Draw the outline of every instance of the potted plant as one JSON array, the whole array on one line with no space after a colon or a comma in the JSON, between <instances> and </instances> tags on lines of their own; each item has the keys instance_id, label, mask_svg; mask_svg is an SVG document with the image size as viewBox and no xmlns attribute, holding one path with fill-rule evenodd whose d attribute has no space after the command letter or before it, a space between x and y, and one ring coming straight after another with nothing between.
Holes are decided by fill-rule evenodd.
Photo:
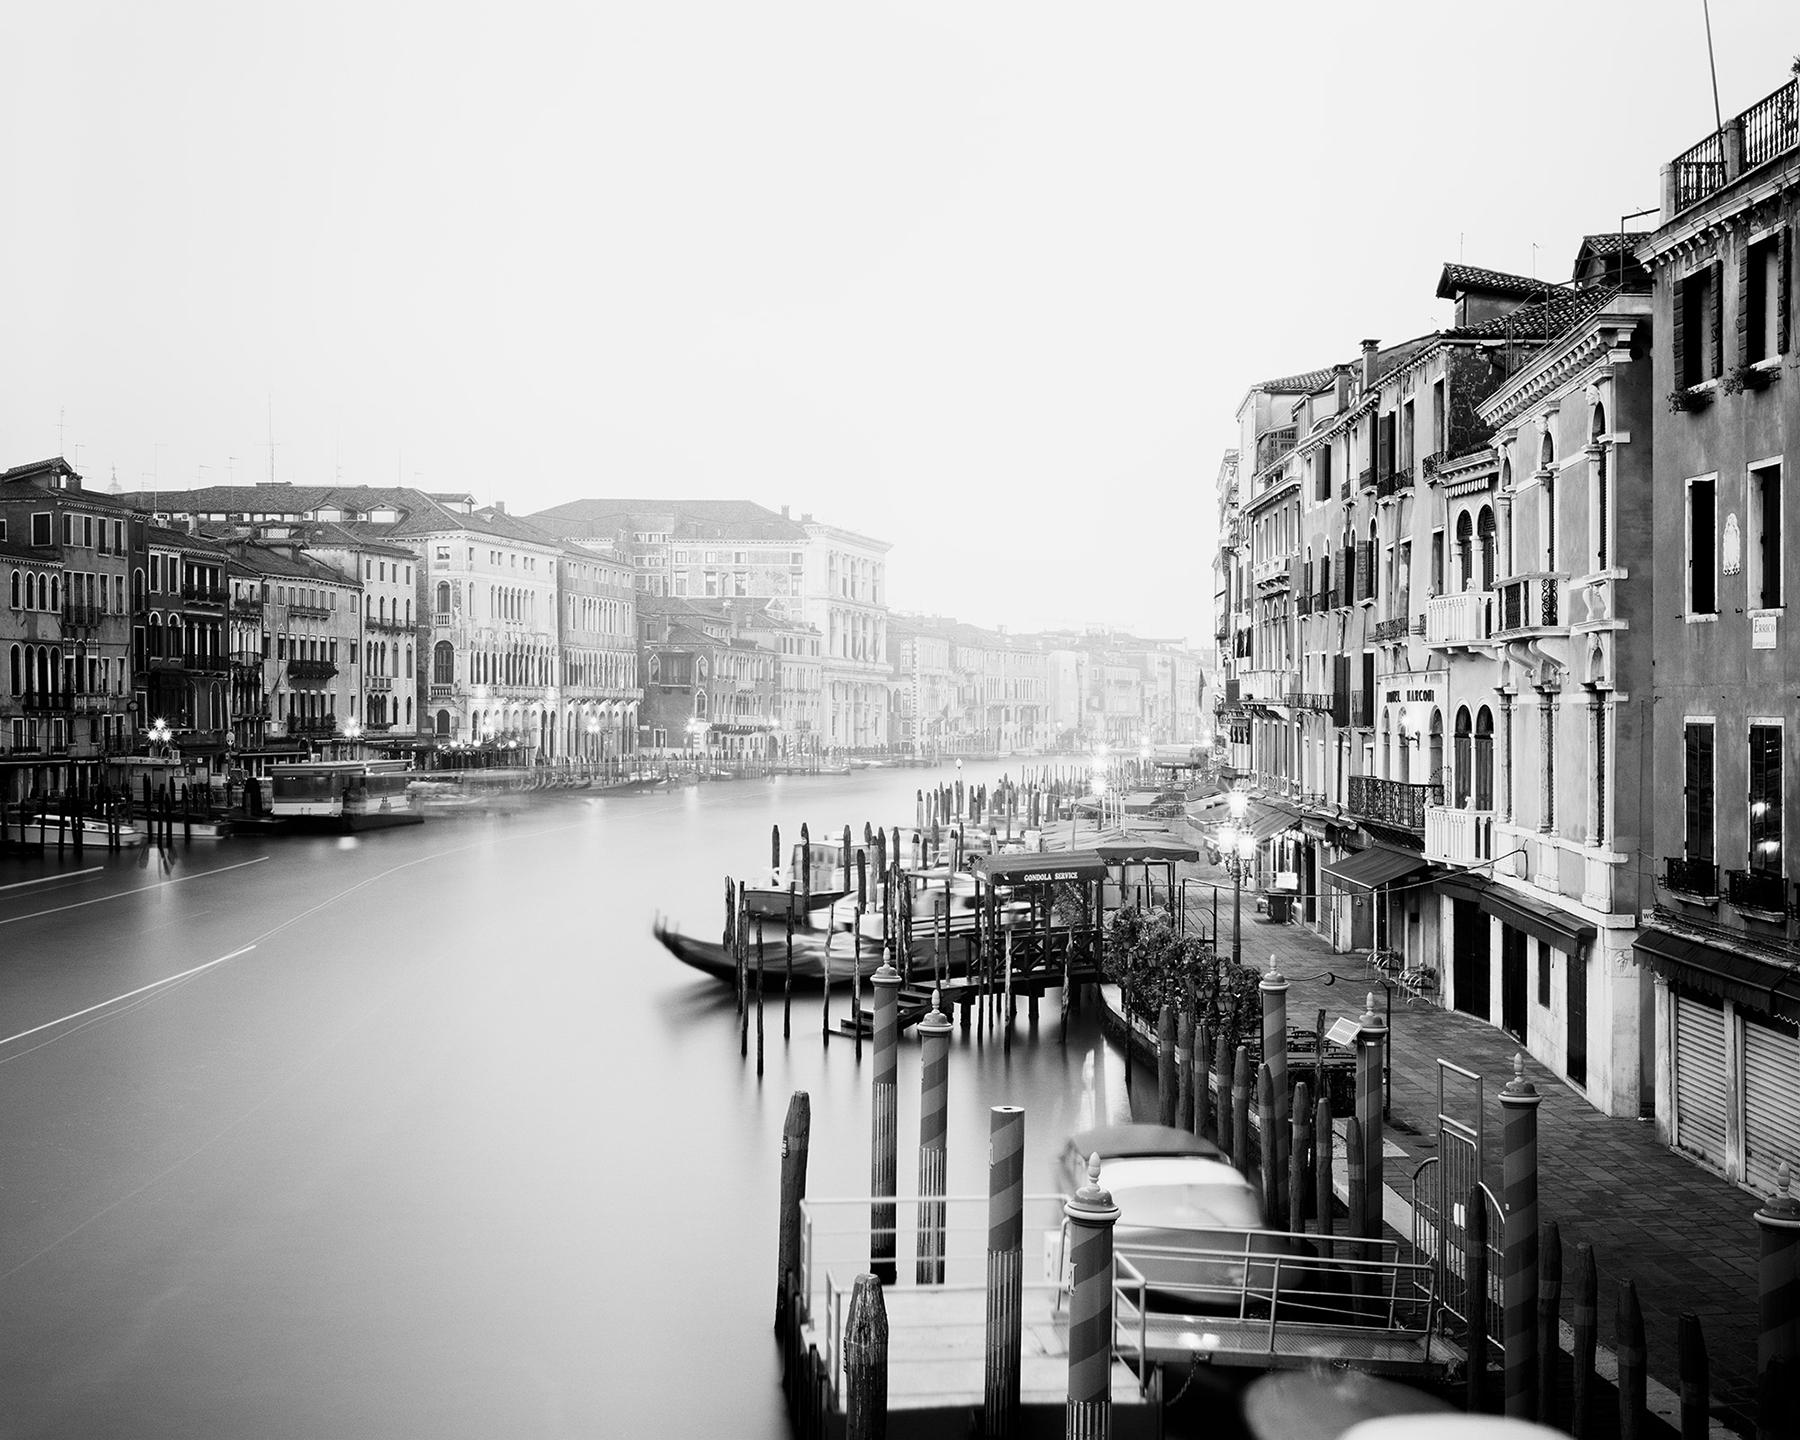
<instances>
[{"instance_id":1,"label":"potted plant","mask_svg":"<svg viewBox=\"0 0 1800 1440\"><path fill-rule=\"evenodd\" d=\"M1670 411L1677 413L1696 413L1709 405L1711 397L1709 393L1696 387L1677 389L1669 393L1667 401Z\"/></svg>"}]
</instances>

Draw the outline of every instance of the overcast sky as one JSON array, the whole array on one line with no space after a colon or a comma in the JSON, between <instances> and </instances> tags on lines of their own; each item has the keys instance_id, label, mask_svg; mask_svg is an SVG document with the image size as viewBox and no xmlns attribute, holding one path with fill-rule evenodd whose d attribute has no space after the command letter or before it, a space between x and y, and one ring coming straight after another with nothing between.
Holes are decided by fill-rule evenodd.
<instances>
[{"instance_id":1,"label":"overcast sky","mask_svg":"<svg viewBox=\"0 0 1800 1440\"><path fill-rule=\"evenodd\" d=\"M0 465L64 451L95 485L176 486L269 478L292 482L415 483L531 511L584 495L733 496L807 512L891 541L891 603L996 625L1112 624L1199 641L1209 637L1212 483L1240 395L1253 380L1351 358L1361 336L1400 339L1445 321L1432 290L1445 259L1565 278L1579 238L1659 200L1658 168L1713 127L1701 0L1235 4L683 3L207 5L124 1L9 6L1 18ZM1800 36L1794 0L1712 0L1720 99L1727 117L1785 82Z\"/></svg>"}]
</instances>

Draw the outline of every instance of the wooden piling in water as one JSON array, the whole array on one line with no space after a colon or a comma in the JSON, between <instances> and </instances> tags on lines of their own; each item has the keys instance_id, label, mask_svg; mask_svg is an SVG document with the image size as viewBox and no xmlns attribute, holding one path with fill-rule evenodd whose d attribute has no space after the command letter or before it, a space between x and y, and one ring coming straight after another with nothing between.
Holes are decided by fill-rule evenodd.
<instances>
[{"instance_id":1,"label":"wooden piling in water","mask_svg":"<svg viewBox=\"0 0 1800 1440\"><path fill-rule=\"evenodd\" d=\"M755 999L756 1021L756 1073L759 1079L763 1077L765 1048L764 1033L764 943L763 922L759 919L757 924L756 945L756 988Z\"/></svg>"},{"instance_id":2,"label":"wooden piling in water","mask_svg":"<svg viewBox=\"0 0 1800 1440\"><path fill-rule=\"evenodd\" d=\"M810 1130L810 1095L800 1089L791 1095L782 1132L780 1173L776 1323L778 1333L790 1314L789 1298L796 1295L799 1275L801 1225L801 1201L805 1199Z\"/></svg>"},{"instance_id":3,"label":"wooden piling in water","mask_svg":"<svg viewBox=\"0 0 1800 1440\"><path fill-rule=\"evenodd\" d=\"M1173 1006L1166 1000L1159 1008L1157 1026L1157 1057L1158 1121L1165 1126L1173 1126L1176 1118L1177 1104L1178 1067L1176 1057L1176 1024Z\"/></svg>"},{"instance_id":4,"label":"wooden piling in water","mask_svg":"<svg viewBox=\"0 0 1800 1440\"><path fill-rule=\"evenodd\" d=\"M1222 1027L1215 1043L1213 1071L1216 1077L1217 1091L1214 1104L1216 1127L1216 1141L1221 1151L1228 1155L1235 1154L1235 1143L1232 1131L1233 1106L1231 1093L1232 1085L1232 1053L1228 1032Z\"/></svg>"},{"instance_id":5,"label":"wooden piling in water","mask_svg":"<svg viewBox=\"0 0 1800 1440\"><path fill-rule=\"evenodd\" d=\"M1191 1010L1184 1008L1177 1014L1175 1044L1176 1095L1174 1122L1176 1128L1192 1134L1194 1126L1193 1052L1194 1044L1194 1017Z\"/></svg>"},{"instance_id":6,"label":"wooden piling in water","mask_svg":"<svg viewBox=\"0 0 1800 1440\"><path fill-rule=\"evenodd\" d=\"M1699 1316L1687 1310L1678 1316L1678 1362L1681 1440L1706 1440L1710 1433L1710 1403L1709 1362Z\"/></svg>"},{"instance_id":7,"label":"wooden piling in water","mask_svg":"<svg viewBox=\"0 0 1800 1440\"><path fill-rule=\"evenodd\" d=\"M884 1440L887 1433L889 1329L880 1279L871 1273L856 1277L845 1321L843 1348L846 1440Z\"/></svg>"},{"instance_id":8,"label":"wooden piling in water","mask_svg":"<svg viewBox=\"0 0 1800 1440\"><path fill-rule=\"evenodd\" d=\"M923 1285L944 1283L946 1252L947 1134L950 1023L941 1010L941 992L934 990L931 1009L918 1026L921 1045L921 1094L918 1175L919 1200L916 1283Z\"/></svg>"},{"instance_id":9,"label":"wooden piling in water","mask_svg":"<svg viewBox=\"0 0 1800 1440\"><path fill-rule=\"evenodd\" d=\"M1232 1093L1232 1163L1239 1173L1249 1178L1249 1117L1251 1081L1248 1045L1240 1045L1237 1050L1233 1070Z\"/></svg>"},{"instance_id":10,"label":"wooden piling in water","mask_svg":"<svg viewBox=\"0 0 1800 1440\"><path fill-rule=\"evenodd\" d=\"M1212 1105L1210 1090L1211 1048L1213 1042L1210 1028L1204 1021L1196 1024L1191 1054L1194 1072L1192 1086L1192 1133L1203 1137L1208 1130Z\"/></svg>"},{"instance_id":11,"label":"wooden piling in water","mask_svg":"<svg viewBox=\"0 0 1800 1440\"><path fill-rule=\"evenodd\" d=\"M795 886L790 882L787 912L785 946L786 967L784 972L783 993L783 1041L791 1040L791 1006L793 975L794 906Z\"/></svg>"},{"instance_id":12,"label":"wooden piling in water","mask_svg":"<svg viewBox=\"0 0 1800 1440\"><path fill-rule=\"evenodd\" d=\"M1087 1181L1063 1207L1070 1233L1070 1264L1073 1282L1068 1337L1068 1374L1064 1433L1067 1440L1106 1440L1111 1432L1111 1377L1115 1323L1113 1229L1120 1213L1109 1192L1100 1187L1098 1162L1090 1161Z\"/></svg>"},{"instance_id":13,"label":"wooden piling in water","mask_svg":"<svg viewBox=\"0 0 1800 1440\"><path fill-rule=\"evenodd\" d=\"M1572 1293L1573 1336L1570 1434L1577 1440L1585 1440L1593 1434L1592 1400L1598 1339L1598 1287L1596 1262L1591 1244L1583 1240L1576 1245Z\"/></svg>"},{"instance_id":14,"label":"wooden piling in water","mask_svg":"<svg viewBox=\"0 0 1800 1440\"><path fill-rule=\"evenodd\" d=\"M1289 1147L1288 1210L1288 1230L1294 1233L1303 1232L1310 1198L1309 1169L1312 1118L1309 1087L1303 1080L1295 1088L1293 1103L1292 1133Z\"/></svg>"},{"instance_id":15,"label":"wooden piling in water","mask_svg":"<svg viewBox=\"0 0 1800 1440\"><path fill-rule=\"evenodd\" d=\"M1617 1313L1615 1323L1615 1342L1618 1370L1618 1440L1639 1440L1646 1426L1647 1379L1645 1334L1642 1312L1634 1281L1626 1279L1619 1282Z\"/></svg>"},{"instance_id":16,"label":"wooden piling in water","mask_svg":"<svg viewBox=\"0 0 1800 1440\"><path fill-rule=\"evenodd\" d=\"M1284 1217L1281 1208L1281 1187L1279 1179L1280 1147L1276 1140L1277 1123L1272 1069L1266 1061L1258 1068L1257 1091L1257 1106L1259 1129L1259 1165L1264 1223L1269 1230L1281 1229Z\"/></svg>"},{"instance_id":17,"label":"wooden piling in water","mask_svg":"<svg viewBox=\"0 0 1800 1440\"><path fill-rule=\"evenodd\" d=\"M1009 1440L1019 1431L1022 1326L1024 1110L1015 1106L995 1106L990 1109L988 1234L986 1278L983 1434L989 1440Z\"/></svg>"},{"instance_id":18,"label":"wooden piling in water","mask_svg":"<svg viewBox=\"0 0 1800 1440\"><path fill-rule=\"evenodd\" d=\"M1560 1404L1558 1378L1561 1365L1560 1330L1560 1306L1562 1286L1562 1251L1559 1226L1554 1220L1544 1226L1540 1242L1537 1311L1537 1421L1547 1426L1558 1428Z\"/></svg>"},{"instance_id":19,"label":"wooden piling in water","mask_svg":"<svg viewBox=\"0 0 1800 1440\"><path fill-rule=\"evenodd\" d=\"M1503 1294L1505 1377L1504 1403L1506 1416L1520 1420L1535 1420L1538 1387L1536 1378L1538 1285L1538 1166L1537 1111L1542 1099L1524 1075L1522 1055L1515 1055L1513 1080L1502 1088L1504 1198L1506 1219L1503 1240Z\"/></svg>"},{"instance_id":20,"label":"wooden piling in water","mask_svg":"<svg viewBox=\"0 0 1800 1440\"><path fill-rule=\"evenodd\" d=\"M871 1272L886 1285L897 1282L896 1244L897 1238L896 1202L893 1198L897 1193L897 1088L899 1031L897 1012L899 974L884 961L872 977L873 1042L874 1060L871 1094L871 1193L877 1197L871 1208Z\"/></svg>"},{"instance_id":21,"label":"wooden piling in water","mask_svg":"<svg viewBox=\"0 0 1800 1440\"><path fill-rule=\"evenodd\" d=\"M853 960L851 981L852 995L852 1021L854 1058L860 1063L863 1047L862 977L860 971L860 956L862 911L859 906L853 913Z\"/></svg>"},{"instance_id":22,"label":"wooden piling in water","mask_svg":"<svg viewBox=\"0 0 1800 1440\"><path fill-rule=\"evenodd\" d=\"M1330 1237L1334 1228L1334 1132L1332 1111L1328 1094L1322 1088L1315 1105L1313 1130L1314 1144L1315 1221L1317 1234Z\"/></svg>"}]
</instances>

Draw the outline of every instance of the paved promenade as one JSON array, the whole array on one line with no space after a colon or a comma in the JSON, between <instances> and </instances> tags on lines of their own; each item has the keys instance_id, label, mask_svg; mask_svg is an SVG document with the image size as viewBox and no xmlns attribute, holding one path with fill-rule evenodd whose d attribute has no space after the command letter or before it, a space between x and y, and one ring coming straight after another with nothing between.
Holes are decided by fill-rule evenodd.
<instances>
[{"instance_id":1,"label":"paved promenade","mask_svg":"<svg viewBox=\"0 0 1800 1440\"><path fill-rule=\"evenodd\" d=\"M1759 1231L1752 1217L1761 1202L1749 1193L1680 1158L1659 1143L1653 1122L1602 1116L1555 1074L1525 1056L1525 1074L1539 1092L1540 1206L1543 1219L1559 1224L1565 1259L1564 1319L1571 1317L1568 1288L1577 1242L1592 1245L1599 1275L1601 1344L1611 1350L1618 1281L1635 1280L1644 1314L1650 1373L1672 1392L1677 1388L1676 1319L1683 1310L1699 1315L1709 1355L1715 1421L1742 1432L1753 1431ZM1397 989L1393 997L1392 1118L1385 1137L1405 1155L1387 1149L1386 1184L1403 1199L1409 1198L1411 1171L1437 1153L1438 1059L1445 1058L1484 1077L1486 1182L1501 1194L1501 1116L1497 1092L1512 1076L1518 1044L1496 1027L1425 1002L1409 1003ZM1255 915L1253 897L1245 895L1242 948L1244 963L1266 970L1272 958L1289 981L1289 1024L1309 1027L1322 1006L1329 1020L1360 1014L1371 989L1381 1014L1384 996L1361 955L1333 954L1327 941L1296 924L1270 924ZM1211 893L1201 886L1218 883L1221 951L1230 952L1232 892L1229 877L1204 861L1177 869L1198 883L1186 887L1191 914L1211 915Z\"/></svg>"}]
</instances>

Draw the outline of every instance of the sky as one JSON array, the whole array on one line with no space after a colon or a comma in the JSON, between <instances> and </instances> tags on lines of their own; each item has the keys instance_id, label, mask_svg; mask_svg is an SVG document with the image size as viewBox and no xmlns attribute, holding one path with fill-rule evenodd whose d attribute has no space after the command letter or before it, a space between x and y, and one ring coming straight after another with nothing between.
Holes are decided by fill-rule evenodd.
<instances>
[{"instance_id":1,"label":"sky","mask_svg":"<svg viewBox=\"0 0 1800 1440\"><path fill-rule=\"evenodd\" d=\"M132 489L264 480L418 485L530 512L584 496L741 497L889 540L890 604L1015 629L1103 625L1208 643L1215 477L1244 391L1257 380L1353 358L1364 335L1393 341L1446 323L1435 280L1445 260L1566 279L1580 237L1659 201L1658 168L1714 127L1702 0L1218 4L784 3L261 4L66 0L1 12L0 467L63 452L95 485ZM1727 118L1784 83L1800 43L1800 9L1789 0L1711 0L1719 99Z\"/></svg>"}]
</instances>

